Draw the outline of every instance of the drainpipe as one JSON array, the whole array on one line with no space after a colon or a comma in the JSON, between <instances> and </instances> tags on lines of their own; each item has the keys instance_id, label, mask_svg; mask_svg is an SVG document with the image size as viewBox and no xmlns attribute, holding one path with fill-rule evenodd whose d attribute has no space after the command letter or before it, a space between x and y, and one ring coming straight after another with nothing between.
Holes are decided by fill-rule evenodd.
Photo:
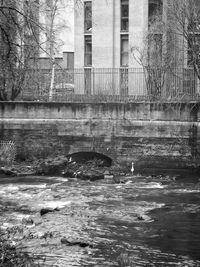
<instances>
[{"instance_id":1,"label":"drainpipe","mask_svg":"<svg viewBox=\"0 0 200 267\"><path fill-rule=\"evenodd\" d=\"M114 75L115 71L114 73L115 63L115 1L117 0L112 0L113 4L112 9L113 7L113 17L112 28L113 26L112 31L113 31L112 34L112 50L113 48L112 55L112 66L113 70L112 77L112 89L114 93L115 91L115 73Z\"/></svg>"},{"instance_id":2,"label":"drainpipe","mask_svg":"<svg viewBox=\"0 0 200 267\"><path fill-rule=\"evenodd\" d=\"M112 66L114 69L115 65L115 1L117 0L112 0L113 2L113 21L112 26L113 24L113 30L112 28L113 32L113 34L112 38L113 36L112 40L113 38L113 42L112 49L113 49L112 53L113 51L112 56Z\"/></svg>"}]
</instances>

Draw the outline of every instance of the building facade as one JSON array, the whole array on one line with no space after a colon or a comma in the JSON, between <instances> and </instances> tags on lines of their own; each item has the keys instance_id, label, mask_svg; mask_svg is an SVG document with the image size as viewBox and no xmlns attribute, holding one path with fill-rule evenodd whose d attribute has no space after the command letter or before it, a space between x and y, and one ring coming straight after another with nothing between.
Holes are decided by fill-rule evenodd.
<instances>
[{"instance_id":1,"label":"building facade","mask_svg":"<svg viewBox=\"0 0 200 267\"><path fill-rule=\"evenodd\" d=\"M162 93L169 94L170 89L166 87L175 88L173 94L177 95L177 90L183 90L188 91L188 88L183 89L184 86L194 84L194 72L189 71L185 72L188 65L187 42L184 44L184 38L178 34L171 34L166 27L169 20L173 20L170 16L168 9L171 0L84 0L82 5L75 7L75 58L74 65L76 69L80 69L75 78L75 87L78 93L94 94L129 95L144 96L148 94L152 94L157 95ZM168 68L174 68L176 73L170 74L165 71ZM161 66L162 70L158 72L157 69ZM147 71L151 68L151 72ZM80 87L84 83L84 87Z\"/></svg>"},{"instance_id":2,"label":"building facade","mask_svg":"<svg viewBox=\"0 0 200 267\"><path fill-rule=\"evenodd\" d=\"M114 94L127 95L127 93L137 95L141 93L145 94L144 76L140 71L141 65L131 51L135 47L143 47L145 38L149 27L149 22L154 14L158 11L163 17L165 4L166 0L84 0L83 5L79 6L75 13L75 60L74 64L77 69L85 68L84 83L88 91L92 93L99 93L99 91L106 94ZM137 72L137 79L132 79L131 76L136 76L134 72ZM98 67L98 73L93 74ZM102 71L104 74L104 80L102 77ZM105 75L105 68L107 70Z\"/></svg>"},{"instance_id":3,"label":"building facade","mask_svg":"<svg viewBox=\"0 0 200 267\"><path fill-rule=\"evenodd\" d=\"M122 66L137 67L138 65L131 57L131 53L129 53L130 48L134 46L138 46L142 45L144 36L148 28L148 6L149 8L148 0L114 0L93 0L91 1L85 0L83 4L75 13L75 68L80 68L90 66L97 68L118 68Z\"/></svg>"}]
</instances>

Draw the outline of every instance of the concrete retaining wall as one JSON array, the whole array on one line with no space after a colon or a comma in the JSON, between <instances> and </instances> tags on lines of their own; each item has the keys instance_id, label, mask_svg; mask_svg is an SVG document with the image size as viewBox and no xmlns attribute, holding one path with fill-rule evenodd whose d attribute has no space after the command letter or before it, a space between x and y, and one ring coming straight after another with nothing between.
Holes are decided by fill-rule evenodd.
<instances>
[{"instance_id":1,"label":"concrete retaining wall","mask_svg":"<svg viewBox=\"0 0 200 267\"><path fill-rule=\"evenodd\" d=\"M14 140L18 149L18 158L25 159L29 158L33 159L50 155L66 154L81 151L94 151L102 153L111 157L120 163L130 165L130 161L134 161L138 167L180 168L199 164L200 140L200 122L199 124L200 113L199 104L193 103L100 103L52 103L30 102L0 102L0 134L1 140Z\"/></svg>"}]
</instances>

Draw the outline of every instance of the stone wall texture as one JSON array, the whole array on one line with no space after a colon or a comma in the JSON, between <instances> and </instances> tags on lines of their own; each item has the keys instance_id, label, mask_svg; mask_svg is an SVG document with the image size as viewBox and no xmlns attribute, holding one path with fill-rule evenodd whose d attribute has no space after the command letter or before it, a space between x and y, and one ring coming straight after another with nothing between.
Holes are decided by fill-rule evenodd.
<instances>
[{"instance_id":1,"label":"stone wall texture","mask_svg":"<svg viewBox=\"0 0 200 267\"><path fill-rule=\"evenodd\" d=\"M148 167L159 168L184 168L190 166L198 166L200 157L200 105L197 103L56 103L26 102L0 102L0 140L10 140L14 141L17 147L17 155L18 159L33 159L50 156L61 155L66 155L70 153L82 151L94 151L102 153L109 156L118 163L130 165L133 160L138 168Z\"/></svg>"}]
</instances>

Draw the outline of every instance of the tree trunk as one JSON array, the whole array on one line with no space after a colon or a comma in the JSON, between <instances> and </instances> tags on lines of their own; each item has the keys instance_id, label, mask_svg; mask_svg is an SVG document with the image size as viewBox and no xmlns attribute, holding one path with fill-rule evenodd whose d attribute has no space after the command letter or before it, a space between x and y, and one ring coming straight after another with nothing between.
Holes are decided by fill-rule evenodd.
<instances>
[{"instance_id":1,"label":"tree trunk","mask_svg":"<svg viewBox=\"0 0 200 267\"><path fill-rule=\"evenodd\" d=\"M51 80L49 94L49 101L52 101L53 93L54 84L55 78L55 64L53 61L51 75Z\"/></svg>"}]
</instances>

